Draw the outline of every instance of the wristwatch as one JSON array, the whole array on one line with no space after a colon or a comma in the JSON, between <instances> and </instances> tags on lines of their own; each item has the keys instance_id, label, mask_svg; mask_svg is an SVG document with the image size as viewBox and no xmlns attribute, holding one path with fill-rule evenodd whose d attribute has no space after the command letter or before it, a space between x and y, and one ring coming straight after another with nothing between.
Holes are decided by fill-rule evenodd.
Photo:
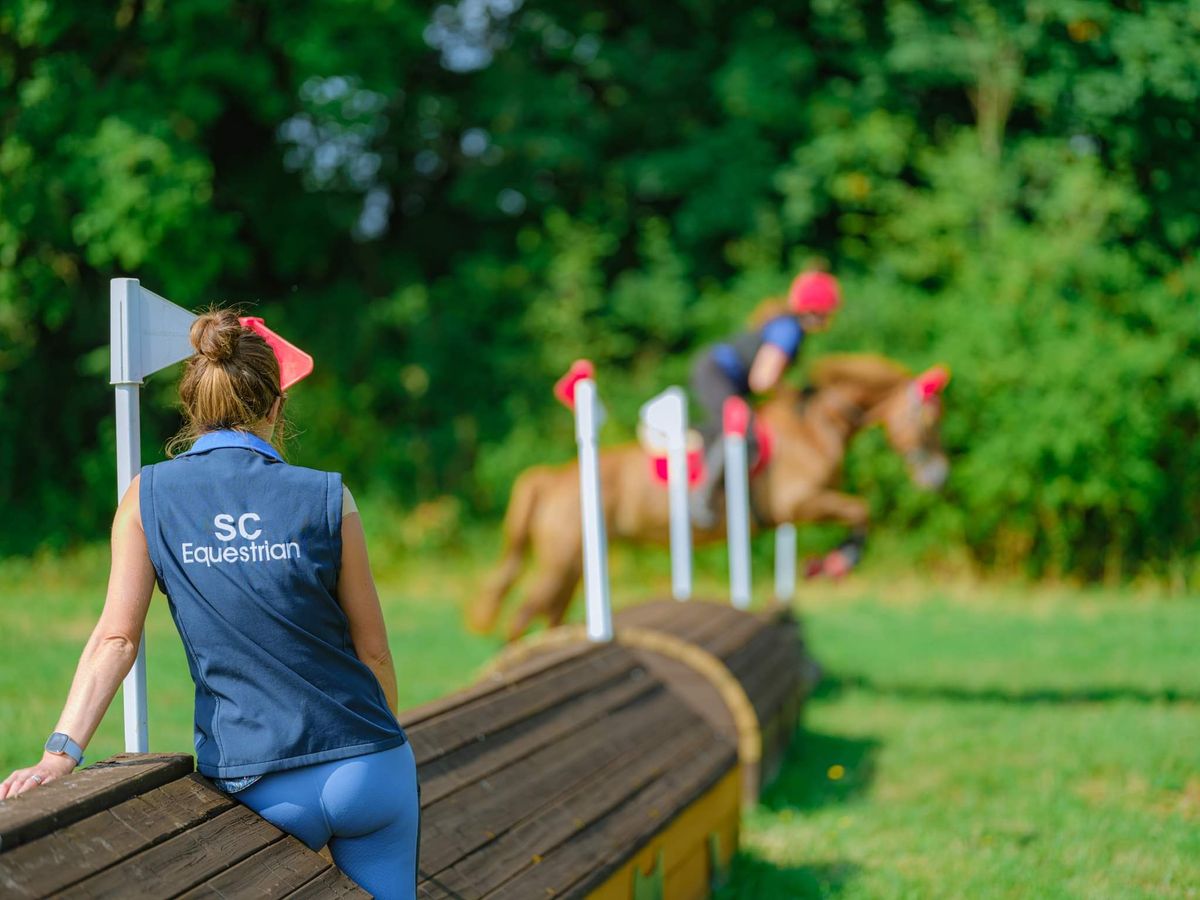
<instances>
[{"instance_id":1,"label":"wristwatch","mask_svg":"<svg viewBox=\"0 0 1200 900\"><path fill-rule=\"evenodd\" d=\"M53 753L66 755L73 759L77 766L82 765L84 757L82 748L66 734L61 732L54 732L48 739L45 745L45 750Z\"/></svg>"}]
</instances>

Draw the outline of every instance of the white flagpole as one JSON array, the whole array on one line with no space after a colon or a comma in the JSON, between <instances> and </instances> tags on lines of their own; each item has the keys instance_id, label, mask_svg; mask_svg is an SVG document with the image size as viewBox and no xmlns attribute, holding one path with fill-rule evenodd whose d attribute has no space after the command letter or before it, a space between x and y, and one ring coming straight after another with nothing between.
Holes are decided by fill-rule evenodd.
<instances>
[{"instance_id":1,"label":"white flagpole","mask_svg":"<svg viewBox=\"0 0 1200 900\"><path fill-rule=\"evenodd\" d=\"M795 594L796 584L796 531L794 523L783 523L777 527L775 537L775 592L776 600L781 603L790 603Z\"/></svg>"},{"instance_id":2,"label":"white flagpole","mask_svg":"<svg viewBox=\"0 0 1200 900\"><path fill-rule=\"evenodd\" d=\"M672 596L679 601L689 600L692 595L692 537L688 498L687 428L688 422L686 394L679 386L672 386L643 405L639 418L655 437L665 438L667 449Z\"/></svg>"},{"instance_id":3,"label":"white flagpole","mask_svg":"<svg viewBox=\"0 0 1200 900\"><path fill-rule=\"evenodd\" d=\"M123 498L140 469L140 387L147 376L192 354L188 333L195 316L186 310L141 287L137 279L117 278L110 281L110 341L111 355L110 380L115 392L117 485L118 504ZM143 631L134 665L123 683L123 697L126 752L146 753L149 749L146 661L146 639Z\"/></svg>"},{"instance_id":4,"label":"white flagpole","mask_svg":"<svg viewBox=\"0 0 1200 900\"><path fill-rule=\"evenodd\" d=\"M749 502L748 469L746 431L748 424L749 409L741 398L731 397L726 401L724 409L724 441L727 527L731 597L732 605L742 610L749 607L752 593L750 555Z\"/></svg>"},{"instance_id":5,"label":"white flagpole","mask_svg":"<svg viewBox=\"0 0 1200 900\"><path fill-rule=\"evenodd\" d=\"M110 308L111 380L115 393L117 478L117 500L119 505L140 468L140 387L141 383L140 288L137 279L113 279L110 283ZM145 634L143 630L134 664L123 683L124 727L126 752L148 753L148 717Z\"/></svg>"},{"instance_id":6,"label":"white flagpole","mask_svg":"<svg viewBox=\"0 0 1200 900\"><path fill-rule=\"evenodd\" d=\"M595 382L588 377L577 381L574 390L574 405L579 464L584 552L584 581L586 605L587 635L592 642L610 641L613 635L607 560L607 544L598 457L598 431L604 417L603 407L599 404Z\"/></svg>"}]
</instances>

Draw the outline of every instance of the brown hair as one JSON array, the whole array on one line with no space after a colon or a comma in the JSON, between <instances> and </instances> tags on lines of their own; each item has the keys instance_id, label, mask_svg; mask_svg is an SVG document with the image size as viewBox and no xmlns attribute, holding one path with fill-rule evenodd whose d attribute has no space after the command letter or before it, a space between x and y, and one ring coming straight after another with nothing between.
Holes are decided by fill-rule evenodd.
<instances>
[{"instance_id":1,"label":"brown hair","mask_svg":"<svg viewBox=\"0 0 1200 900\"><path fill-rule=\"evenodd\" d=\"M179 390L184 426L167 445L167 454L172 457L183 451L203 433L222 429L247 430L267 417L275 401L283 396L280 386L280 367L274 352L262 337L240 324L237 311L213 307L200 315L191 326L189 338L197 353L188 359ZM276 434L282 434L282 407L276 423Z\"/></svg>"},{"instance_id":2,"label":"brown hair","mask_svg":"<svg viewBox=\"0 0 1200 900\"><path fill-rule=\"evenodd\" d=\"M748 323L751 328L756 328L766 324L770 320L786 315L796 315L784 298L769 298L760 302L748 319Z\"/></svg>"}]
</instances>

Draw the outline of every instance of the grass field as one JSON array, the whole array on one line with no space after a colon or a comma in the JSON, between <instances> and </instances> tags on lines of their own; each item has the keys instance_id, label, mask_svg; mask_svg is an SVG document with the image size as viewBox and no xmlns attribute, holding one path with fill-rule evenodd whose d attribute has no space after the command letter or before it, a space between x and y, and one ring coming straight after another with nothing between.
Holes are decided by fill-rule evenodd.
<instances>
[{"instance_id":1,"label":"grass field","mask_svg":"<svg viewBox=\"0 0 1200 900\"><path fill-rule=\"evenodd\" d=\"M744 822L743 847L722 898L853 897L1200 897L1200 667L1196 664L1200 602L1102 592L897 583L868 574L837 586L807 587L800 601L810 642L826 673L782 775ZM98 549L65 558L0 563L6 598L0 606L0 769L32 763L61 706L80 649L102 603L108 558ZM498 647L497 641L464 634L460 606L479 574L480 538L432 558L375 552L377 572L400 677L401 705L413 705L466 683ZM163 603L156 600L148 626L152 750L190 749L191 689L181 647ZM669 582L663 559L617 553L614 562L615 595L627 598L664 593ZM123 749L118 701L88 751L94 760ZM708 590L716 590L720 556L700 555Z\"/></svg>"}]
</instances>

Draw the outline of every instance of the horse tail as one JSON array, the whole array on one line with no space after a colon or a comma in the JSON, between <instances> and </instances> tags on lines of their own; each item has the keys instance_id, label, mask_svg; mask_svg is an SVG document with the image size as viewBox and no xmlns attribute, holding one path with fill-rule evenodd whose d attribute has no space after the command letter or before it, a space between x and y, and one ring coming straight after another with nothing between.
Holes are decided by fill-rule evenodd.
<instances>
[{"instance_id":1,"label":"horse tail","mask_svg":"<svg viewBox=\"0 0 1200 900\"><path fill-rule=\"evenodd\" d=\"M468 615L467 625L472 631L482 634L491 631L500 612L506 595L521 573L526 553L530 543L533 518L547 471L542 467L533 467L522 473L512 488L503 526L504 544L501 558L486 580Z\"/></svg>"}]
</instances>

